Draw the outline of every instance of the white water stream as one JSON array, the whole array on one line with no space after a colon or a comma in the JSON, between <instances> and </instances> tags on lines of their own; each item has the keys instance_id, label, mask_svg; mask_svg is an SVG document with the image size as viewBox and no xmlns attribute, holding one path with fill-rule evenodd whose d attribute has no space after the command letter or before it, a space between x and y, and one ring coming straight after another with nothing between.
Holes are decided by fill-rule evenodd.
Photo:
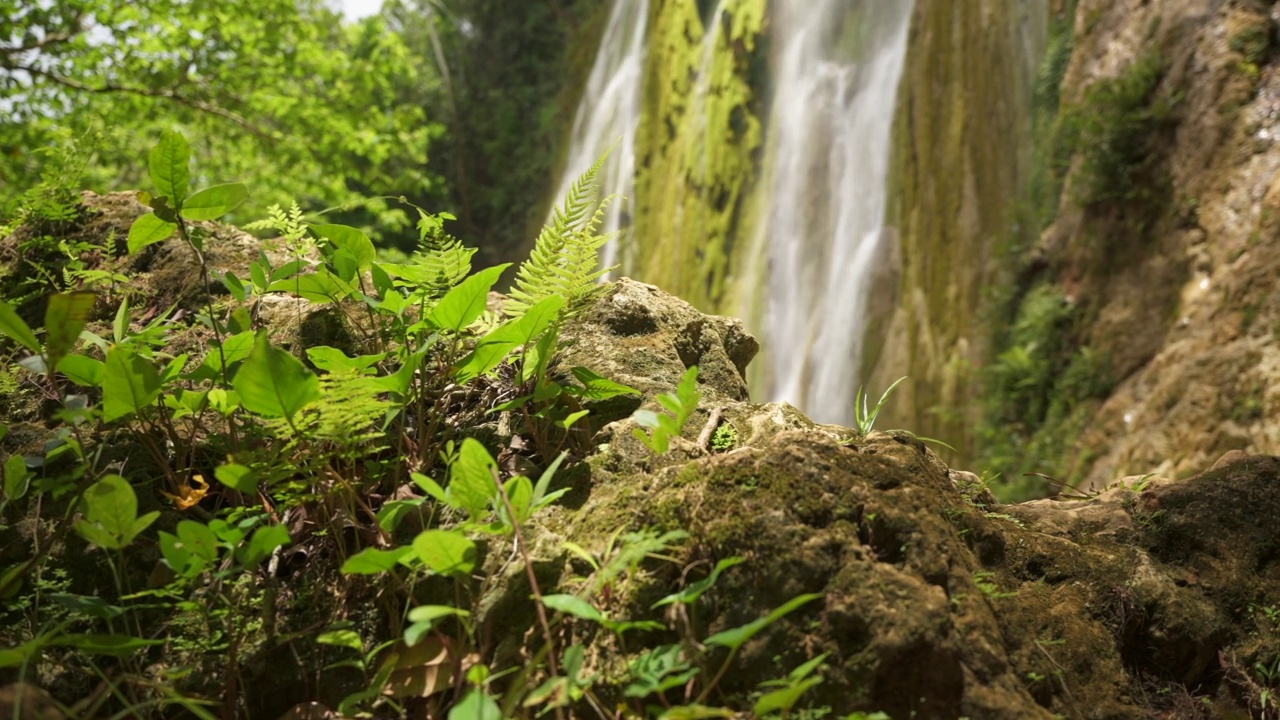
<instances>
[{"instance_id":1,"label":"white water stream","mask_svg":"<svg viewBox=\"0 0 1280 720\"><path fill-rule=\"evenodd\" d=\"M763 334L769 377L757 393L797 405L817 421L850 425L860 369L868 290L884 231L890 143L898 85L902 75L913 0L772 0L772 112L767 124L767 154L762 208L753 243L740 244L754 254L743 266L763 267L766 295L739 312L756 315L753 329ZM616 0L574 127L572 149L560 193L606 149L621 138L603 178L605 193L628 196L635 186L634 136L639 124L648 0ZM723 2L712 15L704 45L698 92L705 93ZM630 224L628 203L613 204L604 229L626 233ZM633 246L625 235L612 242L604 260L611 265L626 257L617 250ZM701 98L693 98L695 110L706 106Z\"/></svg>"},{"instance_id":2,"label":"white water stream","mask_svg":"<svg viewBox=\"0 0 1280 720\"><path fill-rule=\"evenodd\" d=\"M646 33L649 10L649 0L614 0L595 61L575 117L569 153L554 202L558 206L579 176L586 171L609 149L613 149L599 177L604 196L617 196L605 213L603 232L619 234L606 246L603 260L606 268L619 262L619 248L631 246L627 241L635 182L635 138L641 115L642 81L646 51Z\"/></svg>"},{"instance_id":3,"label":"white water stream","mask_svg":"<svg viewBox=\"0 0 1280 720\"><path fill-rule=\"evenodd\" d=\"M775 7L779 47L771 121L771 183L766 221L761 226L767 248L769 297L763 311L771 379L767 391L772 399L791 402L819 422L850 424L853 419L853 400L859 381L868 287L884 229L891 133L898 85L903 71L912 1L908 0L782 0Z\"/></svg>"}]
</instances>

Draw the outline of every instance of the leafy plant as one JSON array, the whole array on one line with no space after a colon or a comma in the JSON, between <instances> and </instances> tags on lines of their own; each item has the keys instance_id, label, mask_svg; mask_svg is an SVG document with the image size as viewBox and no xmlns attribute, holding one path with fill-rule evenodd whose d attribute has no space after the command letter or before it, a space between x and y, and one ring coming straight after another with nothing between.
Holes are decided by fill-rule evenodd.
<instances>
[{"instance_id":1,"label":"leafy plant","mask_svg":"<svg viewBox=\"0 0 1280 720\"><path fill-rule=\"evenodd\" d=\"M662 414L646 409L637 410L632 416L640 427L649 429L649 434L639 428L633 429L633 435L655 453L662 454L668 453L672 437L680 437L686 424L696 410L702 394L697 388L698 366L691 366L684 374L674 394L665 393L658 396L657 400L667 412Z\"/></svg>"},{"instance_id":2,"label":"leafy plant","mask_svg":"<svg viewBox=\"0 0 1280 720\"><path fill-rule=\"evenodd\" d=\"M869 397L860 386L855 399L855 427L859 438L865 438L872 430L880 412L895 388L906 378L902 377L897 380L886 389L874 407L868 407Z\"/></svg>"}]
</instances>

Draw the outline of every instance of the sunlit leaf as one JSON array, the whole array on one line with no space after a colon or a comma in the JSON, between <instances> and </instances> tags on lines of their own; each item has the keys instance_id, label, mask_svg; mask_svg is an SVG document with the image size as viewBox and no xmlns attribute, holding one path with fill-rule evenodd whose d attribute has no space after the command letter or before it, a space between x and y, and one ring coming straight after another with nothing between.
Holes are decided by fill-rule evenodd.
<instances>
[{"instance_id":1,"label":"sunlit leaf","mask_svg":"<svg viewBox=\"0 0 1280 720\"><path fill-rule=\"evenodd\" d=\"M291 418L305 405L320 398L319 379L291 354L270 344L267 334L264 330L258 332L253 349L237 373L232 385L240 396L241 404L247 409L262 416Z\"/></svg>"},{"instance_id":2,"label":"sunlit leaf","mask_svg":"<svg viewBox=\"0 0 1280 720\"><path fill-rule=\"evenodd\" d=\"M150 245L167 239L173 235L178 228L177 224L163 220L153 213L147 213L136 219L130 229L127 240L127 246L130 254L135 254Z\"/></svg>"},{"instance_id":3,"label":"sunlit leaf","mask_svg":"<svg viewBox=\"0 0 1280 720\"><path fill-rule=\"evenodd\" d=\"M459 331L475 322L485 310L489 293L501 274L511 263L507 263L477 272L446 293L427 318L434 326L444 330Z\"/></svg>"},{"instance_id":4,"label":"sunlit leaf","mask_svg":"<svg viewBox=\"0 0 1280 720\"><path fill-rule=\"evenodd\" d=\"M477 548L474 542L467 538L459 531L433 530L422 531L415 539L412 546L414 551L426 566L436 573L443 575L466 575L474 569L477 559Z\"/></svg>"},{"instance_id":5,"label":"sunlit leaf","mask_svg":"<svg viewBox=\"0 0 1280 720\"><path fill-rule=\"evenodd\" d=\"M161 194L169 199L172 206L177 207L183 204L187 194L190 175L189 166L190 152L186 140L180 133L169 131L164 133L160 141L151 151L149 157L149 168L152 181Z\"/></svg>"},{"instance_id":6,"label":"sunlit leaf","mask_svg":"<svg viewBox=\"0 0 1280 720\"><path fill-rule=\"evenodd\" d=\"M112 348L107 356L102 384L104 421L109 422L122 418L152 404L161 393L161 380L158 372L153 364L126 346L117 346Z\"/></svg>"},{"instance_id":7,"label":"sunlit leaf","mask_svg":"<svg viewBox=\"0 0 1280 720\"><path fill-rule=\"evenodd\" d=\"M239 182L208 187L195 193L182 204L182 216L188 220L197 221L214 220L233 210L249 198L248 188Z\"/></svg>"},{"instance_id":8,"label":"sunlit leaf","mask_svg":"<svg viewBox=\"0 0 1280 720\"><path fill-rule=\"evenodd\" d=\"M8 303L0 301L0 332L16 341L33 353L41 353L40 343L31 329Z\"/></svg>"}]
</instances>

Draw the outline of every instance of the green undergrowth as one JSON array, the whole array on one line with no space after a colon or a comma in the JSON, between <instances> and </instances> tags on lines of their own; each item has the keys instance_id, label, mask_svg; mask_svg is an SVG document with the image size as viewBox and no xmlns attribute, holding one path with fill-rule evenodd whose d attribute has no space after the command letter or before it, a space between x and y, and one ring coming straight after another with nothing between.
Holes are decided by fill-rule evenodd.
<instances>
[{"instance_id":1,"label":"green undergrowth","mask_svg":"<svg viewBox=\"0 0 1280 720\"><path fill-rule=\"evenodd\" d=\"M323 701L345 717L564 717L607 707L629 715L674 717L785 716L821 678L825 656L814 657L744 696L723 697L718 689L742 647L769 626L821 596L799 595L746 625L714 632L697 620L697 609L720 575L744 560L727 557L644 609L630 596L658 562L680 562L686 533L617 532L602 552L541 534L540 524L567 492L597 428L588 404L638 392L583 367L557 367L563 325L600 295L601 201L594 167L575 184L518 269L505 301L489 295L506 266L473 269L474 252L444 230L449 216L418 211L419 248L403 262L382 261L365 232L277 206L256 227L279 237L239 267L215 267L219 219L251 198L241 183L197 187L185 138L170 132L147 158L154 190L138 194L149 209L118 242L130 258L155 260L162 248L188 252L197 310L179 314L116 286L65 277L47 288L39 323L11 302L0 302L4 366L0 390L27 387L39 395L38 409L24 408L0 424L0 446L6 450L0 506L0 674L41 684L75 717L277 717L295 703ZM700 400L695 366L673 394L656 398L667 413L637 412L638 436L659 454L682 432ZM278 300L294 303L296 322L324 313L340 340L322 346L268 323L258 310ZM44 223L74 212L62 178L37 193L17 224ZM546 573L548 544L559 549L564 574ZM275 677L270 667L288 658L290 678Z\"/></svg>"}]
</instances>

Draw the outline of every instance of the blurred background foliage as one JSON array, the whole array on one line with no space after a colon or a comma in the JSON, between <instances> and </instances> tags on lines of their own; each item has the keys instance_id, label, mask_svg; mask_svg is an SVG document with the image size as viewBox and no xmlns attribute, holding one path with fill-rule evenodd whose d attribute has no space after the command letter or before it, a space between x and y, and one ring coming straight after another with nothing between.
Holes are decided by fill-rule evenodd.
<instances>
[{"instance_id":1,"label":"blurred background foliage","mask_svg":"<svg viewBox=\"0 0 1280 720\"><path fill-rule=\"evenodd\" d=\"M254 199L232 221L256 220L270 204L297 201L308 213L328 210L331 221L364 226L387 248L409 249L417 236L400 196L431 211L452 210L460 218L453 232L481 249L484 261L495 262L523 249L546 208L547 178L554 173L577 100L574 95L592 60L591 28L603 18L604 0L553 0L513 3L508 0L387 0L380 13L353 21L323 0L0 0L0 219L13 213L24 191L35 186L52 158L79 139L84 160L82 186L101 192L145 186L147 150L165 129L178 129L190 138L205 183L243 181L254 190Z\"/></svg>"}]
</instances>

